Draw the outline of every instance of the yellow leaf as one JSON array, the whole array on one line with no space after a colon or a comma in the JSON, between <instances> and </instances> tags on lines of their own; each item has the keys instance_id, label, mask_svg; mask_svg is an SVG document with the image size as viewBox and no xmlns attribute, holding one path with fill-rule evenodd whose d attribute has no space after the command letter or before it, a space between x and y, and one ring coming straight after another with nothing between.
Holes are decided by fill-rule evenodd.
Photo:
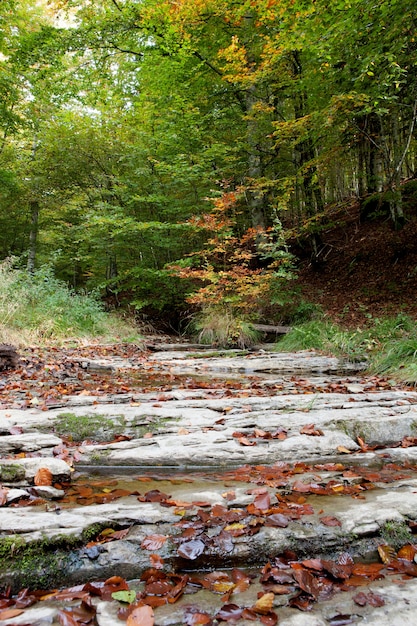
<instances>
[{"instance_id":1,"label":"yellow leaf","mask_svg":"<svg viewBox=\"0 0 417 626\"><path fill-rule=\"evenodd\" d=\"M269 613L273 606L275 597L273 593L269 592L260 597L252 608L256 613L265 614Z\"/></svg>"},{"instance_id":2,"label":"yellow leaf","mask_svg":"<svg viewBox=\"0 0 417 626\"><path fill-rule=\"evenodd\" d=\"M388 563L397 557L396 556L395 549L390 546L386 545L381 545L379 546L378 547L378 552L382 561L384 564Z\"/></svg>"},{"instance_id":3,"label":"yellow leaf","mask_svg":"<svg viewBox=\"0 0 417 626\"><path fill-rule=\"evenodd\" d=\"M223 580L225 581L221 580L219 581L215 581L212 585L212 589L214 592L223 594L228 592L235 588L235 584L231 581Z\"/></svg>"},{"instance_id":4,"label":"yellow leaf","mask_svg":"<svg viewBox=\"0 0 417 626\"><path fill-rule=\"evenodd\" d=\"M238 523L236 522L225 527L224 529L225 531L240 530L246 528L246 525L241 523Z\"/></svg>"},{"instance_id":5,"label":"yellow leaf","mask_svg":"<svg viewBox=\"0 0 417 626\"><path fill-rule=\"evenodd\" d=\"M343 446L338 446L337 448L338 452L347 454L351 454L351 451L345 447Z\"/></svg>"}]
</instances>

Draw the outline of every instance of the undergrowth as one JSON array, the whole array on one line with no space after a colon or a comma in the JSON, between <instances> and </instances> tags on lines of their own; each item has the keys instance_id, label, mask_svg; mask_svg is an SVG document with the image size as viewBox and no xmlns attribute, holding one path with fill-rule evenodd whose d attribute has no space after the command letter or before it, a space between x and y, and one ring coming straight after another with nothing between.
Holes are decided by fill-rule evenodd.
<instances>
[{"instance_id":1,"label":"undergrowth","mask_svg":"<svg viewBox=\"0 0 417 626\"><path fill-rule=\"evenodd\" d=\"M199 342L205 344L220 347L237 347L243 349L251 346L259 342L260 334L251 326L250 322L226 308L214 307L207 307L198 315L194 319L192 323L192 332L196 335Z\"/></svg>"},{"instance_id":2,"label":"undergrowth","mask_svg":"<svg viewBox=\"0 0 417 626\"><path fill-rule=\"evenodd\" d=\"M87 340L96 337L113 341L126 341L138 338L137 329L120 318L109 314L105 311L97 295L75 293L62 282L56 279L49 268L41 268L32 275L23 270L13 269L11 262L7 261L0 264L0 343L10 343L21 346L48 341L57 341L70 338Z\"/></svg>"},{"instance_id":3,"label":"undergrowth","mask_svg":"<svg viewBox=\"0 0 417 626\"><path fill-rule=\"evenodd\" d=\"M368 371L373 374L388 376L417 386L417 324L413 319L401 313L393 318L371 318L367 327L354 329L344 329L330 322L316 319L294 327L292 331L281 339L277 345L278 351L288 351L313 349L346 357L351 360L357 361L364 360L368 362Z\"/></svg>"}]
</instances>

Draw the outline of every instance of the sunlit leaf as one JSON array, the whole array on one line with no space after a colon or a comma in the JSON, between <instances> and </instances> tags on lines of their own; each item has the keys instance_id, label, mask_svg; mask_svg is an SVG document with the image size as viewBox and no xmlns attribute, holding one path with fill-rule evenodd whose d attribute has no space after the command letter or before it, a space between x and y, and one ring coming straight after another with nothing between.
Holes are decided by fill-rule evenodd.
<instances>
[{"instance_id":1,"label":"sunlit leaf","mask_svg":"<svg viewBox=\"0 0 417 626\"><path fill-rule=\"evenodd\" d=\"M51 471L47 468L45 467L41 467L36 473L35 477L34 478L34 484L37 486L51 486L53 481L53 475Z\"/></svg>"},{"instance_id":2,"label":"sunlit leaf","mask_svg":"<svg viewBox=\"0 0 417 626\"><path fill-rule=\"evenodd\" d=\"M417 549L414 545L408 544L407 544L400 549L397 554L397 558L400 558L409 561L413 562L415 559L417 553Z\"/></svg>"},{"instance_id":3,"label":"sunlit leaf","mask_svg":"<svg viewBox=\"0 0 417 626\"><path fill-rule=\"evenodd\" d=\"M381 559L384 564L388 563L394 559L396 558L396 553L393 547L392 547L388 545L379 545L377 549Z\"/></svg>"},{"instance_id":4,"label":"sunlit leaf","mask_svg":"<svg viewBox=\"0 0 417 626\"><path fill-rule=\"evenodd\" d=\"M273 593L269 592L270 593L263 594L256 602L252 607L253 611L260 614L267 614L272 609L274 602L275 597Z\"/></svg>"},{"instance_id":5,"label":"sunlit leaf","mask_svg":"<svg viewBox=\"0 0 417 626\"><path fill-rule=\"evenodd\" d=\"M212 585L212 589L215 593L219 593L224 594L229 592L235 588L235 584L231 581L225 580L221 581L215 581Z\"/></svg>"},{"instance_id":6,"label":"sunlit leaf","mask_svg":"<svg viewBox=\"0 0 417 626\"><path fill-rule=\"evenodd\" d=\"M337 447L337 451L341 453L348 454L352 454L352 451L348 449L344 446L341 445Z\"/></svg>"},{"instance_id":7,"label":"sunlit leaf","mask_svg":"<svg viewBox=\"0 0 417 626\"><path fill-rule=\"evenodd\" d=\"M111 597L116 600L127 603L133 603L136 598L136 592L133 590L122 590L124 591L119 591L111 593Z\"/></svg>"},{"instance_id":8,"label":"sunlit leaf","mask_svg":"<svg viewBox=\"0 0 417 626\"><path fill-rule=\"evenodd\" d=\"M209 626L212 624L212 620L210 616L206 613L201 612L197 609L193 610L193 608L190 608L184 612L184 622L185 626Z\"/></svg>"}]
</instances>

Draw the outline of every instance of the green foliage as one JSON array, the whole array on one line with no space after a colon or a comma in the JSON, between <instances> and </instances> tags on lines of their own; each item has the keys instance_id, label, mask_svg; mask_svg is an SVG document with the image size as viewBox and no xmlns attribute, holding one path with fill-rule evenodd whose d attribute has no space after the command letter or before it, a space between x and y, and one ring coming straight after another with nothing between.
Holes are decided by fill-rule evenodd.
<instances>
[{"instance_id":1,"label":"green foliage","mask_svg":"<svg viewBox=\"0 0 417 626\"><path fill-rule=\"evenodd\" d=\"M398 551L403 546L412 542L412 533L405 521L395 520L388 520L380 529L381 538L384 540L385 544Z\"/></svg>"},{"instance_id":2,"label":"green foliage","mask_svg":"<svg viewBox=\"0 0 417 626\"><path fill-rule=\"evenodd\" d=\"M16 464L9 463L0 465L0 480L5 483L9 483L18 482L25 478L25 469L21 466Z\"/></svg>"},{"instance_id":3,"label":"green foliage","mask_svg":"<svg viewBox=\"0 0 417 626\"><path fill-rule=\"evenodd\" d=\"M347 357L354 360L366 360L368 364L368 371L374 374L386 376L412 384L417 384L417 326L414 320L404 314L400 314L394 318L371 318L368 327L354 330L344 329L325 321L313 320L296 327L278 342L277 347L280 351L293 350L314 349Z\"/></svg>"},{"instance_id":4,"label":"green foliage","mask_svg":"<svg viewBox=\"0 0 417 626\"><path fill-rule=\"evenodd\" d=\"M103 415L92 414L88 415L77 415L73 413L60 413L54 422L54 431L61 436L63 435L72 441L81 442L85 440L102 441L111 441L115 436L123 430L124 422L123 416L113 416L111 419Z\"/></svg>"},{"instance_id":5,"label":"green foliage","mask_svg":"<svg viewBox=\"0 0 417 626\"><path fill-rule=\"evenodd\" d=\"M7 262L0 265L0 332L3 340L12 339L19 343L36 339L40 341L63 338L117 334L117 332L132 333L132 328L107 314L99 300L94 294L78 294L72 291L63 283L55 279L50 269L46 267L40 269L33 275L29 275L24 271L11 268L11 264Z\"/></svg>"},{"instance_id":6,"label":"green foliage","mask_svg":"<svg viewBox=\"0 0 417 626\"><path fill-rule=\"evenodd\" d=\"M350 333L339 328L335 324L325 321L315 319L294 327L287 335L278 341L277 348L281 351L291 351L312 349L327 352L332 352L350 354L354 354L355 345Z\"/></svg>"}]
</instances>

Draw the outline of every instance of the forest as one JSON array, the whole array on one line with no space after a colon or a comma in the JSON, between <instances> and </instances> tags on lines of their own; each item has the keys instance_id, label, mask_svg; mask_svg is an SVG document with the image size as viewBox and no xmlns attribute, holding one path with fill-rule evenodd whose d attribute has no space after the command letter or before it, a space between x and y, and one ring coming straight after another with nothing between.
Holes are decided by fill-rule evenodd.
<instances>
[{"instance_id":1,"label":"forest","mask_svg":"<svg viewBox=\"0 0 417 626\"><path fill-rule=\"evenodd\" d=\"M319 0L120 0L1 0L0 17L0 259L33 275L42 270L77 291L98 292L110 306L122 306L143 319L183 328L196 313L201 314L197 324L213 333L219 314L238 335L246 323L291 323L310 309L296 294L295 284L300 257L318 272L326 259L323 233L335 223L337 213L355 205L361 222L380 215L389 226L387 240L411 228L416 154L417 80L416 10L406 0L339 0L329 3Z\"/></svg>"}]
</instances>

